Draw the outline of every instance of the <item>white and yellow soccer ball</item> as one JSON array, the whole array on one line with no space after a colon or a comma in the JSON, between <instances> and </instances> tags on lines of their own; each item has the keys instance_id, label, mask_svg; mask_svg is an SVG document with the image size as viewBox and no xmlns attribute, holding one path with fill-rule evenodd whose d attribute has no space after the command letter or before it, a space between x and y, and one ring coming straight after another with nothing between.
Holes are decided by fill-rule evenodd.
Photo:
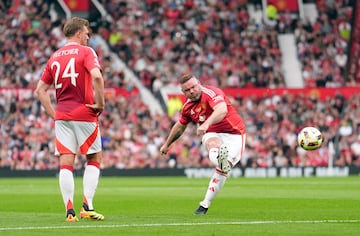
<instances>
[{"instance_id":1,"label":"white and yellow soccer ball","mask_svg":"<svg viewBox=\"0 0 360 236\"><path fill-rule=\"evenodd\" d=\"M305 150L309 151L319 149L323 141L323 137L321 132L317 128L313 127L305 127L298 133L297 142L298 140L298 145Z\"/></svg>"}]
</instances>

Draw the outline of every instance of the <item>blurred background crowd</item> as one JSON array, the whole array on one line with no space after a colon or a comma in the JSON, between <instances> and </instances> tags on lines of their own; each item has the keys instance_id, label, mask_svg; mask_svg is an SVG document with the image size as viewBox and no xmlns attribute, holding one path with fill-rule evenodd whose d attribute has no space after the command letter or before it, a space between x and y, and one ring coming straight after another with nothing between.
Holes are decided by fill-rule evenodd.
<instances>
[{"instance_id":1,"label":"blurred background crowd","mask_svg":"<svg viewBox=\"0 0 360 236\"><path fill-rule=\"evenodd\" d=\"M336 0L324 0L314 1L318 14L314 21L294 17L288 12L280 14L274 19L258 20L247 11L250 4L255 9L262 9L261 1L231 0L136 0L132 1L104 0L99 2L108 16L92 18L93 34L89 43L98 53L103 69L106 88L116 88L123 92L112 96L108 96L105 112L100 116L103 140L104 154L102 168L116 168L120 169L206 167L212 166L200 144L200 140L193 131L196 127L188 129L180 140L173 145L167 158L161 157L158 151L179 111L169 113L163 100L164 113L153 112L140 94L134 83L119 65L116 58L123 62L144 87L161 100L160 90L166 86L177 85L176 79L181 74L190 70L205 84L218 86L222 88L239 88L239 94L230 98L243 118L247 127L246 151L239 166L248 167L329 166L360 165L360 93L344 94L341 89L333 96L327 96L320 99L318 95L296 94L286 92L281 94L265 93L261 96L241 96L241 88L266 89L288 88L282 67L284 56L280 49L278 36L287 33L294 34L298 60L301 66L304 89L358 87L359 81L349 73L348 58L351 39L350 34L356 1ZM51 53L66 42L62 29L65 18L54 13L53 1L39 0L1 1L0 7L0 167L16 170L42 170L58 168L58 160L54 155L54 122L45 114L33 92L34 88ZM321 148L315 151L307 152L297 146L297 133L303 126L315 126L321 130L325 139ZM76 168L81 169L86 160L79 154ZM107 49L102 46L102 41L106 42Z\"/></svg>"}]
</instances>

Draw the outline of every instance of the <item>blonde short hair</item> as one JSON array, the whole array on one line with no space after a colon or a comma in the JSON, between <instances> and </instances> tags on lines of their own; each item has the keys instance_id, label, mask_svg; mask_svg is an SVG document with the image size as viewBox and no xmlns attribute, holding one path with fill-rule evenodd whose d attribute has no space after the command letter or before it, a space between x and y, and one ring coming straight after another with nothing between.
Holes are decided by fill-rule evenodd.
<instances>
[{"instance_id":1,"label":"blonde short hair","mask_svg":"<svg viewBox=\"0 0 360 236\"><path fill-rule=\"evenodd\" d=\"M84 26L88 28L90 28L90 26L89 21L83 18L78 17L74 17L65 23L63 30L64 34L67 38L74 36L77 32L84 30Z\"/></svg>"}]
</instances>

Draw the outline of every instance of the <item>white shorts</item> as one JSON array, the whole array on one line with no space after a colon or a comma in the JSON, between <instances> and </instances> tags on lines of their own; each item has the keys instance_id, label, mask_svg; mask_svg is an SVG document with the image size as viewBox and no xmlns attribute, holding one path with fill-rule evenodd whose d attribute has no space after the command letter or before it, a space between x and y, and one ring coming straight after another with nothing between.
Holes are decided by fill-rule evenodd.
<instances>
[{"instance_id":1,"label":"white shorts","mask_svg":"<svg viewBox=\"0 0 360 236\"><path fill-rule=\"evenodd\" d=\"M246 134L241 135L225 133L221 133L209 132L210 133L205 133L202 138L202 143L205 144L208 139L211 138L216 137L220 139L226 145L227 145L229 153L228 160L228 161L232 163L232 166L235 166L240 160L244 152L245 148L245 146ZM215 165L219 164L216 162L217 163L212 163ZM213 160L210 161L214 162Z\"/></svg>"},{"instance_id":2,"label":"white shorts","mask_svg":"<svg viewBox=\"0 0 360 236\"><path fill-rule=\"evenodd\" d=\"M55 155L64 154L75 154L79 151L82 155L91 154L99 152L102 150L100 129L97 122L72 121L60 120L55 120Z\"/></svg>"}]
</instances>

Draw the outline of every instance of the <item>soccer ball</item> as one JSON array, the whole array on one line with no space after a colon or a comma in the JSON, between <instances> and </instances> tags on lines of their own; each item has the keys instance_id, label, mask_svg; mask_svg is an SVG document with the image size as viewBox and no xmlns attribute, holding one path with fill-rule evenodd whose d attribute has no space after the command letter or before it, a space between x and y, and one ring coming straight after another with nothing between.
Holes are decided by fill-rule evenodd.
<instances>
[{"instance_id":1,"label":"soccer ball","mask_svg":"<svg viewBox=\"0 0 360 236\"><path fill-rule=\"evenodd\" d=\"M323 141L323 137L321 133L317 128L313 127L304 127L299 133L297 139L299 146L305 150L314 150L318 149L321 145Z\"/></svg>"}]
</instances>

